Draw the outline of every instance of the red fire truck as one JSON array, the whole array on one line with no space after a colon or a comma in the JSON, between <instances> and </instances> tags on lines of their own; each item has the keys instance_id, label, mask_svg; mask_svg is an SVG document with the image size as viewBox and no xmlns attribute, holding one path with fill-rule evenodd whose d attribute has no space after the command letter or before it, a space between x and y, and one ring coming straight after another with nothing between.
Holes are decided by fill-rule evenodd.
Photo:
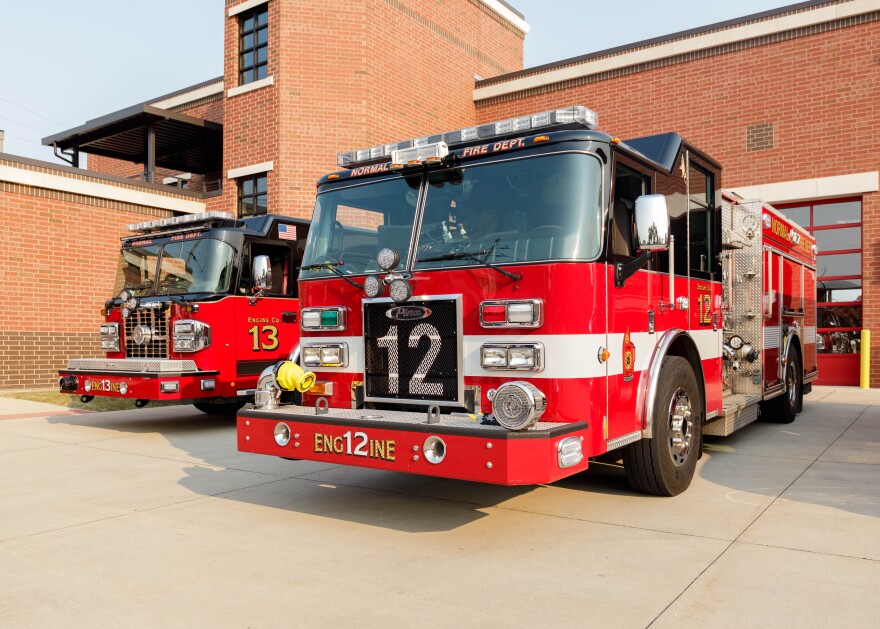
<instances>
[{"instance_id":1,"label":"red fire truck","mask_svg":"<svg viewBox=\"0 0 880 629\"><path fill-rule=\"evenodd\" d=\"M296 270L301 261L309 228L308 222L271 214L237 219L222 211L160 219L126 226L135 235L123 237L114 290L116 297L107 301L102 312L106 321L100 326L101 346L107 357L69 359L67 369L59 371L59 390L89 401L95 396L135 399L139 408L152 400L194 403L197 408L208 413L235 413L253 394L259 374L268 366L286 358L299 339Z\"/></svg>"},{"instance_id":2,"label":"red fire truck","mask_svg":"<svg viewBox=\"0 0 880 629\"><path fill-rule=\"evenodd\" d=\"M586 469L591 458L617 450L633 487L651 494L676 495L690 484L705 435L727 435L763 415L773 420L792 422L816 376L815 245L809 234L768 205L721 191L721 166L674 132L625 141L596 131L596 113L582 107L570 107L340 155L341 171L321 178L301 276L301 365L318 375L299 407L276 404L277 386L238 414L238 444L241 451L507 485L548 483Z\"/></svg>"}]
</instances>

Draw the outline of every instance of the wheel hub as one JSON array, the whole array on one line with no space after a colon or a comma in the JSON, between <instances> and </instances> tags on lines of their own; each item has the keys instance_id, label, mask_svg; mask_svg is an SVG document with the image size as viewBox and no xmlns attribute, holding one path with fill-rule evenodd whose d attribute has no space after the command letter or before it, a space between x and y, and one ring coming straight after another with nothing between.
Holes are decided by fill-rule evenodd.
<instances>
[{"instance_id":1,"label":"wheel hub","mask_svg":"<svg viewBox=\"0 0 880 629\"><path fill-rule=\"evenodd\" d=\"M686 461L690 452L690 443L693 427L691 402L687 394L683 389L679 388L672 397L669 415L669 436L668 445L672 459L676 466L682 466Z\"/></svg>"}]
</instances>

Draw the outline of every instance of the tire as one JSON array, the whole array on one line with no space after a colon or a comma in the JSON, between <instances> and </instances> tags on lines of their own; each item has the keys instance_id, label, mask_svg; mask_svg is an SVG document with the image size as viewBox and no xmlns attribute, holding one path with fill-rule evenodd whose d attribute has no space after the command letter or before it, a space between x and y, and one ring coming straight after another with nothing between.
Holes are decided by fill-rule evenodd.
<instances>
[{"instance_id":1,"label":"tire","mask_svg":"<svg viewBox=\"0 0 880 629\"><path fill-rule=\"evenodd\" d=\"M200 411L207 414L223 416L234 416L240 408L244 407L245 401L236 401L232 402L194 402L193 406Z\"/></svg>"},{"instance_id":2,"label":"tire","mask_svg":"<svg viewBox=\"0 0 880 629\"><path fill-rule=\"evenodd\" d=\"M795 349L791 359L786 362L784 374L785 392L773 399L771 405L772 411L770 419L777 423L788 424L793 422L802 404L803 387L802 382L802 374L799 355Z\"/></svg>"},{"instance_id":3,"label":"tire","mask_svg":"<svg viewBox=\"0 0 880 629\"><path fill-rule=\"evenodd\" d=\"M636 490L653 495L674 496L683 492L692 482L699 453L701 438L702 402L699 387L693 370L686 359L675 356L667 356L662 363L657 393L652 409L653 437L635 442L624 449L624 467L628 482Z\"/></svg>"}]
</instances>

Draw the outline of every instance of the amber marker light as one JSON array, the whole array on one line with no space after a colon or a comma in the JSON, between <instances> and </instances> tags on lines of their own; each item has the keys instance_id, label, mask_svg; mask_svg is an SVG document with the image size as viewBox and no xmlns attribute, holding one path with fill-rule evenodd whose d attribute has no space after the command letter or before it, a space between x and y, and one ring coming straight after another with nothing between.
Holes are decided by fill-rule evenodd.
<instances>
[{"instance_id":1,"label":"amber marker light","mask_svg":"<svg viewBox=\"0 0 880 629\"><path fill-rule=\"evenodd\" d=\"M407 166L420 166L422 163L422 161L417 159L415 160L411 160L407 162Z\"/></svg>"},{"instance_id":2,"label":"amber marker light","mask_svg":"<svg viewBox=\"0 0 880 629\"><path fill-rule=\"evenodd\" d=\"M550 140L550 137L546 135L538 135L540 136L536 136L533 140L533 144L534 143L546 142Z\"/></svg>"},{"instance_id":3,"label":"amber marker light","mask_svg":"<svg viewBox=\"0 0 880 629\"><path fill-rule=\"evenodd\" d=\"M340 178L340 175L336 174L331 174L329 175L328 176L328 180L335 180Z\"/></svg>"},{"instance_id":4,"label":"amber marker light","mask_svg":"<svg viewBox=\"0 0 880 629\"><path fill-rule=\"evenodd\" d=\"M388 167L392 170L399 170L404 168L404 165L399 163L393 163Z\"/></svg>"},{"instance_id":5,"label":"amber marker light","mask_svg":"<svg viewBox=\"0 0 880 629\"><path fill-rule=\"evenodd\" d=\"M430 157L425 161L430 164L438 164L442 162L442 158L438 157Z\"/></svg>"},{"instance_id":6,"label":"amber marker light","mask_svg":"<svg viewBox=\"0 0 880 629\"><path fill-rule=\"evenodd\" d=\"M600 347L598 355L599 361L602 363L606 362L610 357L610 352L606 348Z\"/></svg>"},{"instance_id":7,"label":"amber marker light","mask_svg":"<svg viewBox=\"0 0 880 629\"><path fill-rule=\"evenodd\" d=\"M616 137L612 137L614 138L611 138L610 143L616 145L620 144L621 142L620 138Z\"/></svg>"}]
</instances>

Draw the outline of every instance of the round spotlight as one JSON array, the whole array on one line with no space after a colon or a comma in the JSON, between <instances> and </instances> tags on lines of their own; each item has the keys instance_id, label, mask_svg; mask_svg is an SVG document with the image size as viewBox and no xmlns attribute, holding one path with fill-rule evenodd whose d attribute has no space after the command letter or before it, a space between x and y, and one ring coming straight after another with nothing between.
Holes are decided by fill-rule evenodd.
<instances>
[{"instance_id":1,"label":"round spotlight","mask_svg":"<svg viewBox=\"0 0 880 629\"><path fill-rule=\"evenodd\" d=\"M434 436L430 436L425 440L423 447L423 452L426 460L432 464L439 464L446 458L446 444L440 437Z\"/></svg>"},{"instance_id":2,"label":"round spotlight","mask_svg":"<svg viewBox=\"0 0 880 629\"><path fill-rule=\"evenodd\" d=\"M368 298L373 298L377 297L381 294L383 286L381 279L375 275L368 275L364 281L364 287L365 293Z\"/></svg>"},{"instance_id":3,"label":"round spotlight","mask_svg":"<svg viewBox=\"0 0 880 629\"><path fill-rule=\"evenodd\" d=\"M392 281L389 287L389 293L394 302L399 303L404 303L409 300L412 295L412 288L410 284L406 279L398 278Z\"/></svg>"},{"instance_id":4,"label":"round spotlight","mask_svg":"<svg viewBox=\"0 0 880 629\"><path fill-rule=\"evenodd\" d=\"M493 414L496 421L507 429L517 431L526 429L538 422L546 407L546 399L542 392L529 382L515 381L504 384L496 391L493 402Z\"/></svg>"},{"instance_id":5,"label":"round spotlight","mask_svg":"<svg viewBox=\"0 0 880 629\"><path fill-rule=\"evenodd\" d=\"M134 327L133 332L133 340L138 345L144 345L150 342L153 337L153 331L148 325L139 325Z\"/></svg>"},{"instance_id":6,"label":"round spotlight","mask_svg":"<svg viewBox=\"0 0 880 629\"><path fill-rule=\"evenodd\" d=\"M130 308L124 305L121 309L121 314L123 318L127 318L131 315L131 311L132 312Z\"/></svg>"},{"instance_id":7,"label":"round spotlight","mask_svg":"<svg viewBox=\"0 0 880 629\"><path fill-rule=\"evenodd\" d=\"M129 307L131 310L135 310L139 307L139 302L138 298L134 297L130 297L127 301L126 299L125 305Z\"/></svg>"},{"instance_id":8,"label":"round spotlight","mask_svg":"<svg viewBox=\"0 0 880 629\"><path fill-rule=\"evenodd\" d=\"M128 390L128 386L126 382L120 382L119 389L120 394L125 395L127 394Z\"/></svg>"},{"instance_id":9,"label":"round spotlight","mask_svg":"<svg viewBox=\"0 0 880 629\"><path fill-rule=\"evenodd\" d=\"M291 437L291 432L289 427L285 422L280 422L275 426L274 433L274 437L277 444L282 447L289 444Z\"/></svg>"},{"instance_id":10,"label":"round spotlight","mask_svg":"<svg viewBox=\"0 0 880 629\"><path fill-rule=\"evenodd\" d=\"M376 260L380 268L385 271L390 271L396 268L400 261L399 253L395 249L388 247L384 247L378 252Z\"/></svg>"},{"instance_id":11,"label":"round spotlight","mask_svg":"<svg viewBox=\"0 0 880 629\"><path fill-rule=\"evenodd\" d=\"M123 289L118 295L117 297L120 301L124 303L132 297L132 292L127 289Z\"/></svg>"}]
</instances>

